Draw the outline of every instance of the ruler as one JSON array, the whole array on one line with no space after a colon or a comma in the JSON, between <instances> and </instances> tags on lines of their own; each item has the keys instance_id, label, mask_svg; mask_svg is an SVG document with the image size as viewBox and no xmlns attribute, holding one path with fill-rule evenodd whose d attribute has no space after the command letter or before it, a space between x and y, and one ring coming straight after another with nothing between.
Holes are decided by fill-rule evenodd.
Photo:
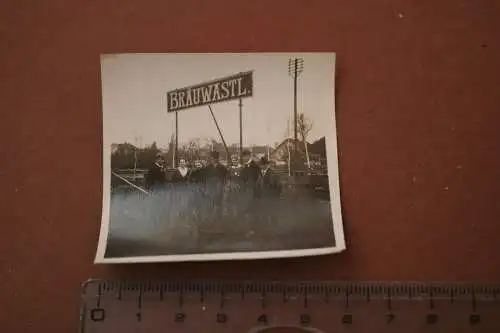
<instances>
[{"instance_id":1,"label":"ruler","mask_svg":"<svg viewBox=\"0 0 500 333\"><path fill-rule=\"evenodd\" d=\"M196 282L166 281L124 281L90 280L83 284L80 333L114 333L149 332L176 333L239 332L243 333L304 332L319 333L356 332L454 332L485 332L500 333L500 285L474 285L470 284L393 282L389 283L369 282L264 282L200 281Z\"/></svg>"}]
</instances>

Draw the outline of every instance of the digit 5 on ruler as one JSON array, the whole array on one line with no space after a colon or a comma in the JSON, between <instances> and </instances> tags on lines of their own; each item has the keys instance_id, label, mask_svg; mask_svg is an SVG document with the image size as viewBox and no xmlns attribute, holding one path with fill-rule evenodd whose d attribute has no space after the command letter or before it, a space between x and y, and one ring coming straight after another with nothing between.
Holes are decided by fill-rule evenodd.
<instances>
[{"instance_id":1,"label":"digit 5 on ruler","mask_svg":"<svg viewBox=\"0 0 500 333\"><path fill-rule=\"evenodd\" d=\"M82 296L81 323L81 333L148 332L190 333L223 332L256 333L262 331L269 333L276 327L298 327L311 332L434 332L485 332L500 333L500 303L497 298L500 289L500 285L431 284L405 283L269 282L133 282L92 280L84 284Z\"/></svg>"}]
</instances>

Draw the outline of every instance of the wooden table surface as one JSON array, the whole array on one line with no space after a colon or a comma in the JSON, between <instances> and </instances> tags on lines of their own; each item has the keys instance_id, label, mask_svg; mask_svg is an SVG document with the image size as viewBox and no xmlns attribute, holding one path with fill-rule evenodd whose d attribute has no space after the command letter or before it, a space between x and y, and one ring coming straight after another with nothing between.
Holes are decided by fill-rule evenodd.
<instances>
[{"instance_id":1,"label":"wooden table surface","mask_svg":"<svg viewBox=\"0 0 500 333\"><path fill-rule=\"evenodd\" d=\"M500 280L499 240L500 218L500 2L496 0L450 0L268 1L192 0L110 1L3 0L0 5L1 122L0 179L2 184L0 249L0 326L4 332L75 332L78 323L79 283L90 277L127 278L202 278L380 280L426 280L491 282ZM337 111L342 201L348 250L340 255L302 259L190 264L93 265L101 214L101 125L100 54L123 52L178 52L259 51L337 51Z\"/></svg>"}]
</instances>

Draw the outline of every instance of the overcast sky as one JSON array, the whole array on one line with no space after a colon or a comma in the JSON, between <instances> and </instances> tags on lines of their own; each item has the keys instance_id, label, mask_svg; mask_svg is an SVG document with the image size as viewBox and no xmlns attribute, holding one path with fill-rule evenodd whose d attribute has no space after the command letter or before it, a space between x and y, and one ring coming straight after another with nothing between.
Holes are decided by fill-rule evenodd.
<instances>
[{"instance_id":1,"label":"overcast sky","mask_svg":"<svg viewBox=\"0 0 500 333\"><path fill-rule=\"evenodd\" d=\"M155 141L162 147L166 147L175 129L175 113L167 113L165 98L167 91L204 82L253 69L253 97L243 99L243 145L264 145L282 141L285 137L288 119L293 120L293 80L288 74L288 58L298 56L304 58L304 70L298 79L298 113L302 112L314 123L308 141L312 142L331 131L333 123L334 101L334 67L335 57L333 53L246 53L242 54L126 54L101 56L103 100L104 144L128 142L148 145ZM179 145L183 144L194 138L201 137L212 137L221 141L207 105L179 111ZM238 100L214 104L212 107L227 144L239 143L239 123ZM294 135L290 127L290 136Z\"/></svg>"}]
</instances>

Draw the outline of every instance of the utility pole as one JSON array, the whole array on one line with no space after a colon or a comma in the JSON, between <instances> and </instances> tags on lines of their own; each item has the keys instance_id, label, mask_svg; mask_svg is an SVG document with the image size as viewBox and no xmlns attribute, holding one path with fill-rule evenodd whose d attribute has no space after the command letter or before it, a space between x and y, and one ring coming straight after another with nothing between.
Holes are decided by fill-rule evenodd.
<instances>
[{"instance_id":1,"label":"utility pole","mask_svg":"<svg viewBox=\"0 0 500 333\"><path fill-rule=\"evenodd\" d=\"M288 117L287 122L286 141L286 146L288 155L287 157L288 175L289 177L291 174L291 158L289 141L290 131L290 120Z\"/></svg>"},{"instance_id":2,"label":"utility pole","mask_svg":"<svg viewBox=\"0 0 500 333\"><path fill-rule=\"evenodd\" d=\"M173 168L177 167L178 155L178 111L175 111L175 146L174 163Z\"/></svg>"},{"instance_id":3,"label":"utility pole","mask_svg":"<svg viewBox=\"0 0 500 333\"><path fill-rule=\"evenodd\" d=\"M298 141L297 116L297 81L298 77L303 70L303 66L304 62L302 58L297 58L291 59L290 57L288 65L288 69L289 75L293 78L294 96L294 125L293 123L294 129L294 148L293 157L295 169L298 165L299 149Z\"/></svg>"}]
</instances>

